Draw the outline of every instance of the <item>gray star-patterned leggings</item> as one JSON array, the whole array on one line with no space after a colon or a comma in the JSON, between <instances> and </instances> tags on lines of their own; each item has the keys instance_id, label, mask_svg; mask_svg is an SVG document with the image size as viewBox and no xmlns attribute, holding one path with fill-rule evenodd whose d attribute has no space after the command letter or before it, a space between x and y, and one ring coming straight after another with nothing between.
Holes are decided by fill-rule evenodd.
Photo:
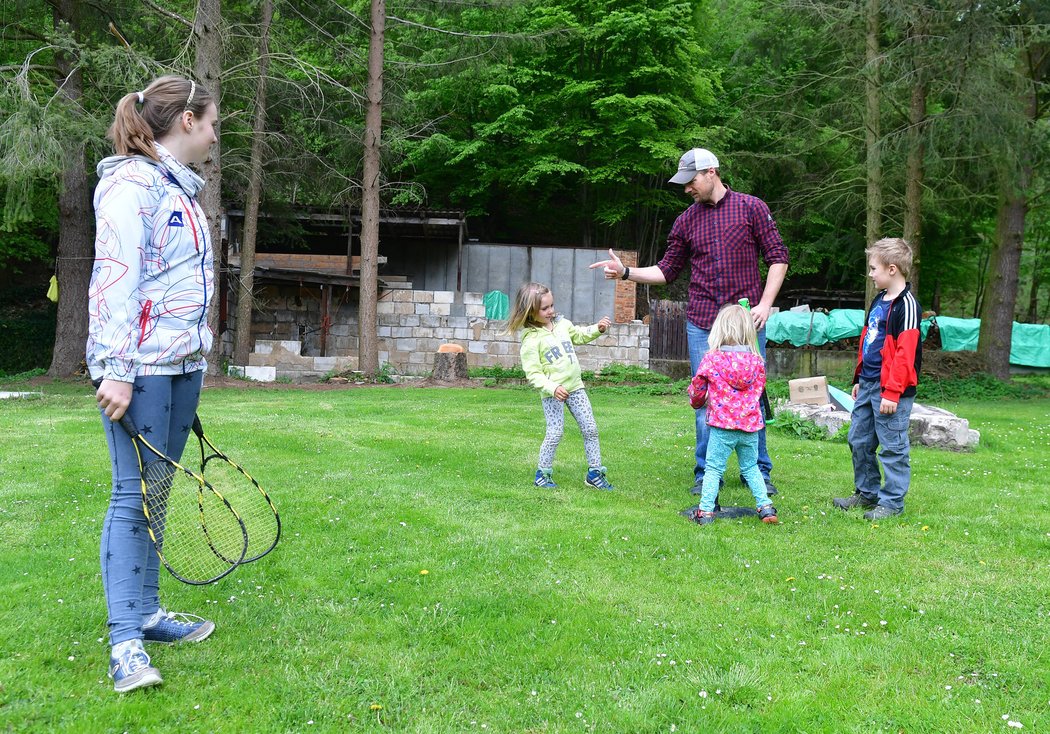
<instances>
[{"instance_id":1,"label":"gray star-patterned leggings","mask_svg":"<svg viewBox=\"0 0 1050 734\"><path fill-rule=\"evenodd\" d=\"M110 504L103 523L100 554L103 587L106 599L111 645L142 637L142 624L159 608L159 558L150 539L142 506L139 465L135 449L130 438L121 426L113 423L102 412L102 419L111 460L112 484ZM136 377L128 412L147 441L177 461L182 456L197 407L204 373L199 371L182 375Z\"/></svg>"},{"instance_id":2,"label":"gray star-patterned leggings","mask_svg":"<svg viewBox=\"0 0 1050 734\"><path fill-rule=\"evenodd\" d=\"M539 468L546 469L552 468L556 451L564 432L564 409L566 405L580 427L584 443L585 452L589 467L594 468L602 467L598 430L593 414L590 402L585 389L580 389L570 393L567 399L564 403L552 397L541 398L546 420L546 434L539 453Z\"/></svg>"}]
</instances>

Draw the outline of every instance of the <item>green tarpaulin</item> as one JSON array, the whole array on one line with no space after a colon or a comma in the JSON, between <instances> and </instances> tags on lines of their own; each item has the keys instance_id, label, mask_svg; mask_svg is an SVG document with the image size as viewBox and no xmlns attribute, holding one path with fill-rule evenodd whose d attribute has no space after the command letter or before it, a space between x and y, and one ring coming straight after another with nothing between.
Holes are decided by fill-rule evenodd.
<instances>
[{"instance_id":1,"label":"green tarpaulin","mask_svg":"<svg viewBox=\"0 0 1050 734\"><path fill-rule=\"evenodd\" d=\"M769 318L766 325L766 337L768 341L777 342L789 342L796 346L812 345L817 346L825 344L829 341L827 335L829 316L823 313L814 311L809 313L787 312L778 312Z\"/></svg>"},{"instance_id":2,"label":"green tarpaulin","mask_svg":"<svg viewBox=\"0 0 1050 734\"><path fill-rule=\"evenodd\" d=\"M487 293L483 296L483 301L485 308L485 314L487 319L496 320L506 320L509 316L509 296L498 290L494 290Z\"/></svg>"},{"instance_id":3,"label":"green tarpaulin","mask_svg":"<svg viewBox=\"0 0 1050 734\"><path fill-rule=\"evenodd\" d=\"M1018 365L1046 368L1050 368L1050 325L1044 324L1024 324L1013 322L1012 333L1010 363Z\"/></svg>"},{"instance_id":4,"label":"green tarpaulin","mask_svg":"<svg viewBox=\"0 0 1050 734\"><path fill-rule=\"evenodd\" d=\"M975 351L977 347L980 324L980 319L965 319L942 316L938 316L937 321L940 332L942 349L946 351Z\"/></svg>"},{"instance_id":5,"label":"green tarpaulin","mask_svg":"<svg viewBox=\"0 0 1050 734\"><path fill-rule=\"evenodd\" d=\"M857 336L861 333L865 318L865 312L861 309L834 309L828 313L828 341L836 341Z\"/></svg>"},{"instance_id":6,"label":"green tarpaulin","mask_svg":"<svg viewBox=\"0 0 1050 734\"><path fill-rule=\"evenodd\" d=\"M766 325L767 340L776 343L788 342L795 346L818 346L843 339L859 336L864 325L865 311L858 309L835 309L826 314L819 312L779 312L772 315ZM1021 366L1050 367L1050 325L1038 324L1022 324L1013 322L1010 363ZM936 321L939 328L942 349L946 351L976 351L981 320L936 316ZM921 336L925 339L933 321L929 319L921 321Z\"/></svg>"},{"instance_id":7,"label":"green tarpaulin","mask_svg":"<svg viewBox=\"0 0 1050 734\"><path fill-rule=\"evenodd\" d=\"M1050 367L1050 325L1040 324L1025 324L1013 322L1011 340L1010 363L1015 365L1046 368ZM976 351L978 345L980 326L980 319L964 319L939 316L935 318L940 329L942 348L947 351Z\"/></svg>"}]
</instances>

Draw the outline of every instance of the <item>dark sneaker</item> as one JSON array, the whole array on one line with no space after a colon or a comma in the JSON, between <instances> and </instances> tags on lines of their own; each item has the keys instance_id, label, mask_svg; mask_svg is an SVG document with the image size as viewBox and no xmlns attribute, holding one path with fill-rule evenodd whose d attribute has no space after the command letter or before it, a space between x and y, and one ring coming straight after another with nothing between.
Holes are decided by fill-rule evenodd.
<instances>
[{"instance_id":1,"label":"dark sneaker","mask_svg":"<svg viewBox=\"0 0 1050 734\"><path fill-rule=\"evenodd\" d=\"M772 524L778 523L778 518L776 510L772 503L758 508L758 515L763 523Z\"/></svg>"},{"instance_id":2,"label":"dark sneaker","mask_svg":"<svg viewBox=\"0 0 1050 734\"><path fill-rule=\"evenodd\" d=\"M147 627L143 627L143 637L146 642L155 642L169 644L183 642L199 642L208 637L215 629L214 623L197 616L183 613L173 613L160 609L155 617L157 621Z\"/></svg>"},{"instance_id":3,"label":"dark sneaker","mask_svg":"<svg viewBox=\"0 0 1050 734\"><path fill-rule=\"evenodd\" d=\"M603 490L612 490L616 488L606 479L606 467L598 467L589 469L585 480L588 485L595 488Z\"/></svg>"},{"instance_id":4,"label":"dark sneaker","mask_svg":"<svg viewBox=\"0 0 1050 734\"><path fill-rule=\"evenodd\" d=\"M869 509L876 507L877 502L868 498L856 491L852 496L844 498L833 498L833 505L838 508L843 510L847 510L858 507Z\"/></svg>"},{"instance_id":5,"label":"dark sneaker","mask_svg":"<svg viewBox=\"0 0 1050 734\"><path fill-rule=\"evenodd\" d=\"M895 516L901 514L902 509L894 509L881 505L877 505L875 508L868 512L864 513L863 517L868 520L875 521Z\"/></svg>"},{"instance_id":6,"label":"dark sneaker","mask_svg":"<svg viewBox=\"0 0 1050 734\"><path fill-rule=\"evenodd\" d=\"M552 470L537 469L534 483L536 487L545 488L556 488L558 485L552 480Z\"/></svg>"},{"instance_id":7,"label":"dark sneaker","mask_svg":"<svg viewBox=\"0 0 1050 734\"><path fill-rule=\"evenodd\" d=\"M716 512L709 512L696 509L691 518L696 524L704 525L713 523L716 519Z\"/></svg>"},{"instance_id":8,"label":"dark sneaker","mask_svg":"<svg viewBox=\"0 0 1050 734\"><path fill-rule=\"evenodd\" d=\"M148 654L143 650L141 641L134 640L116 657L111 657L108 675L114 681L114 691L121 693L128 692L136 689L159 684L163 682L159 671L152 666Z\"/></svg>"},{"instance_id":9,"label":"dark sneaker","mask_svg":"<svg viewBox=\"0 0 1050 734\"><path fill-rule=\"evenodd\" d=\"M766 490L766 494L769 496L773 496L778 494L778 489L769 478L764 476L763 478ZM742 485L747 486L746 478L741 474L739 478Z\"/></svg>"}]
</instances>

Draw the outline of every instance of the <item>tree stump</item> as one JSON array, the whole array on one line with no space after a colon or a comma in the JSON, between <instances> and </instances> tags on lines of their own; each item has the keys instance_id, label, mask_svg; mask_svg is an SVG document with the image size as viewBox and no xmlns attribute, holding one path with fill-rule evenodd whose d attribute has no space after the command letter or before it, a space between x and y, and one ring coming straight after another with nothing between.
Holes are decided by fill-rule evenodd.
<instances>
[{"instance_id":1,"label":"tree stump","mask_svg":"<svg viewBox=\"0 0 1050 734\"><path fill-rule=\"evenodd\" d=\"M435 355L432 379L439 381L446 381L463 380L468 378L468 372L466 355L460 346L446 344L441 347ZM458 351L452 351L451 347L458 347Z\"/></svg>"}]
</instances>

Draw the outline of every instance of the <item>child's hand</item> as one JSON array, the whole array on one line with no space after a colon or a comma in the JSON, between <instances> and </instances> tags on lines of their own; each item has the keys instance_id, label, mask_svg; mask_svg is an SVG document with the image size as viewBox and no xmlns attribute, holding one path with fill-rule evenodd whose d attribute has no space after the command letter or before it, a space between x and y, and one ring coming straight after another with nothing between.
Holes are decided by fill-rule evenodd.
<instances>
[{"instance_id":1,"label":"child's hand","mask_svg":"<svg viewBox=\"0 0 1050 734\"><path fill-rule=\"evenodd\" d=\"M564 402L567 398L569 394L567 390L563 386L559 385L554 392L554 397L558 400Z\"/></svg>"},{"instance_id":2,"label":"child's hand","mask_svg":"<svg viewBox=\"0 0 1050 734\"><path fill-rule=\"evenodd\" d=\"M111 421L118 421L122 418L131 402L133 389L133 383L124 382L110 379L103 379L96 392L96 400L99 406Z\"/></svg>"},{"instance_id":3,"label":"child's hand","mask_svg":"<svg viewBox=\"0 0 1050 734\"><path fill-rule=\"evenodd\" d=\"M882 398L880 406L880 414L891 415L896 412L898 403Z\"/></svg>"},{"instance_id":4,"label":"child's hand","mask_svg":"<svg viewBox=\"0 0 1050 734\"><path fill-rule=\"evenodd\" d=\"M699 410L706 404L708 389L707 381L698 374L693 379L687 389L687 393L690 399L691 408Z\"/></svg>"},{"instance_id":5,"label":"child's hand","mask_svg":"<svg viewBox=\"0 0 1050 734\"><path fill-rule=\"evenodd\" d=\"M859 383L853 385L851 393L851 396L854 401L856 400L859 392Z\"/></svg>"},{"instance_id":6,"label":"child's hand","mask_svg":"<svg viewBox=\"0 0 1050 734\"><path fill-rule=\"evenodd\" d=\"M600 333L604 334L607 330L611 324L611 320L607 317L603 317L598 323L597 326Z\"/></svg>"}]
</instances>

